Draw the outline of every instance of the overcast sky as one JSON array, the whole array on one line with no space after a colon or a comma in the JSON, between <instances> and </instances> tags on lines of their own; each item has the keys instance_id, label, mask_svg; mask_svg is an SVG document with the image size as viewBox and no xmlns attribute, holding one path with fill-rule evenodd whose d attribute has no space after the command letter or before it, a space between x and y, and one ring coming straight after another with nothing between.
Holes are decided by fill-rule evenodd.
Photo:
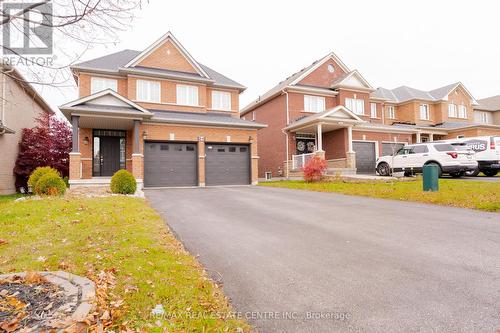
<instances>
[{"instance_id":1,"label":"overcast sky","mask_svg":"<svg viewBox=\"0 0 500 333\"><path fill-rule=\"evenodd\" d=\"M393 88L403 85L428 90L459 81L463 82L477 99L500 94L500 26L498 22L500 1L446 1L442 0L424 1L312 1L262 1L258 0L246 1L172 1L150 0L137 15L131 30L122 33L117 45L93 48L84 55L85 60L108 54L125 48L142 50L169 30L174 34L195 59L248 87L239 100L242 107L288 76L332 51L336 53L350 69L357 69L375 87ZM44 95L54 107L76 98L76 90L64 94L44 91Z\"/></svg>"}]
</instances>

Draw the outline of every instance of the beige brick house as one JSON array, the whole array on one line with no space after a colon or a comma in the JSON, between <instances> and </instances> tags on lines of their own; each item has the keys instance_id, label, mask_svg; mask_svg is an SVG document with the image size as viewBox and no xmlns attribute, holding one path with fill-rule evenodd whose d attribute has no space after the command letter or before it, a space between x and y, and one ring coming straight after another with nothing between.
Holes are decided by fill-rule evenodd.
<instances>
[{"instance_id":1,"label":"beige brick house","mask_svg":"<svg viewBox=\"0 0 500 333\"><path fill-rule=\"evenodd\" d=\"M35 119L45 112L52 114L54 112L45 101L23 77L19 71L6 65L2 65L2 71L0 81L1 106L0 115L0 195L15 193L15 177L13 172L19 149L19 142L21 138L23 128L31 128L35 126Z\"/></svg>"},{"instance_id":2,"label":"beige brick house","mask_svg":"<svg viewBox=\"0 0 500 333\"><path fill-rule=\"evenodd\" d=\"M500 135L500 124L477 122L477 112L488 112L488 119L496 119L490 114L497 105L500 110L499 97L495 107L485 101L482 111L478 109L482 106L462 83L456 83L430 91L424 91L404 86L395 89L375 88L356 70L349 69L333 52L287 78L241 110L242 119L252 120L270 125L259 132L259 177L284 177L296 175L307 159L317 154L327 159L331 172L349 173L354 172L375 173L375 160L380 156L390 154L405 144L463 136Z\"/></svg>"},{"instance_id":3,"label":"beige brick house","mask_svg":"<svg viewBox=\"0 0 500 333\"><path fill-rule=\"evenodd\" d=\"M239 95L245 87L195 60L173 35L169 32L143 51L125 50L75 65L72 69L78 82L79 98L60 107L73 126L73 148L70 157L70 185L105 184L118 169L128 169L140 183L149 187L224 185L231 184L255 184L257 180L258 157L257 146L257 130L266 126L239 118Z\"/></svg>"}]
</instances>

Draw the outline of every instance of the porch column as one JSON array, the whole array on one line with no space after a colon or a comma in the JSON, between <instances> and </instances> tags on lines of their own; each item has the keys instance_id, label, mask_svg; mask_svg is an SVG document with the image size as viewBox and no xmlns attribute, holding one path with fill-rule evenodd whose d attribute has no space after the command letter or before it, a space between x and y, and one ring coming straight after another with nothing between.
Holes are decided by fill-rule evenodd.
<instances>
[{"instance_id":1,"label":"porch column","mask_svg":"<svg viewBox=\"0 0 500 333\"><path fill-rule=\"evenodd\" d=\"M132 173L134 177L138 182L139 188L142 188L143 173L144 165L144 159L143 155L140 150L140 120L134 120L133 132L132 157Z\"/></svg>"},{"instance_id":2,"label":"porch column","mask_svg":"<svg viewBox=\"0 0 500 333\"><path fill-rule=\"evenodd\" d=\"M355 154L356 154L353 150L353 142L352 126L348 126L347 129L348 150L346 153L346 168L352 168L352 169L356 168L356 161Z\"/></svg>"},{"instance_id":3,"label":"porch column","mask_svg":"<svg viewBox=\"0 0 500 333\"><path fill-rule=\"evenodd\" d=\"M72 130L72 152L78 153L79 151L79 116L71 116Z\"/></svg>"},{"instance_id":4,"label":"porch column","mask_svg":"<svg viewBox=\"0 0 500 333\"><path fill-rule=\"evenodd\" d=\"M429 133L429 141L432 142L434 140L433 133Z\"/></svg>"},{"instance_id":5,"label":"porch column","mask_svg":"<svg viewBox=\"0 0 500 333\"><path fill-rule=\"evenodd\" d=\"M79 148L79 116L71 116L72 130L72 150L69 154L69 174L70 186L72 185L71 182L73 180L82 179L81 162L81 154Z\"/></svg>"},{"instance_id":6,"label":"porch column","mask_svg":"<svg viewBox=\"0 0 500 333\"><path fill-rule=\"evenodd\" d=\"M416 140L417 142L415 143L421 143L421 133L419 130L416 134Z\"/></svg>"},{"instance_id":7,"label":"porch column","mask_svg":"<svg viewBox=\"0 0 500 333\"><path fill-rule=\"evenodd\" d=\"M348 126L347 128L348 140L348 152L351 153L353 152L353 148L352 135L352 126Z\"/></svg>"},{"instance_id":8,"label":"porch column","mask_svg":"<svg viewBox=\"0 0 500 333\"><path fill-rule=\"evenodd\" d=\"M201 188L205 186L205 160L206 156L205 147L205 138L200 136L198 139L197 149L198 153L198 184Z\"/></svg>"},{"instance_id":9,"label":"porch column","mask_svg":"<svg viewBox=\"0 0 500 333\"><path fill-rule=\"evenodd\" d=\"M133 153L136 154L140 154L139 138L140 136L139 130L140 122L139 120L134 120L133 139L134 139L133 144Z\"/></svg>"},{"instance_id":10,"label":"porch column","mask_svg":"<svg viewBox=\"0 0 500 333\"><path fill-rule=\"evenodd\" d=\"M320 122L317 126L317 151L323 151L322 142L322 125Z\"/></svg>"}]
</instances>

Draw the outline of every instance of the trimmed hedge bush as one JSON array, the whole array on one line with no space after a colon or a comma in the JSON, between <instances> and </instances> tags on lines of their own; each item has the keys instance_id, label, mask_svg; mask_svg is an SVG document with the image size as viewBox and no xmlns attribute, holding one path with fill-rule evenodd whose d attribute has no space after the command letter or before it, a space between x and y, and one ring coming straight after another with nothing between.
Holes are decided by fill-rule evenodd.
<instances>
[{"instance_id":1,"label":"trimmed hedge bush","mask_svg":"<svg viewBox=\"0 0 500 333\"><path fill-rule=\"evenodd\" d=\"M135 179L131 173L126 170L119 170L112 177L110 186L113 193L122 194L134 194L137 188L137 184Z\"/></svg>"},{"instance_id":2,"label":"trimmed hedge bush","mask_svg":"<svg viewBox=\"0 0 500 333\"><path fill-rule=\"evenodd\" d=\"M31 191L35 191L36 186L40 178L41 178L47 174L53 174L57 176L59 176L59 172L55 169L51 167L47 166L45 167L37 167L30 176L28 180L28 185L31 189Z\"/></svg>"},{"instance_id":3,"label":"trimmed hedge bush","mask_svg":"<svg viewBox=\"0 0 500 333\"><path fill-rule=\"evenodd\" d=\"M44 175L40 178L36 184L34 192L39 195L46 195L55 196L64 194L66 190L66 185L62 178L57 174L49 172Z\"/></svg>"}]
</instances>

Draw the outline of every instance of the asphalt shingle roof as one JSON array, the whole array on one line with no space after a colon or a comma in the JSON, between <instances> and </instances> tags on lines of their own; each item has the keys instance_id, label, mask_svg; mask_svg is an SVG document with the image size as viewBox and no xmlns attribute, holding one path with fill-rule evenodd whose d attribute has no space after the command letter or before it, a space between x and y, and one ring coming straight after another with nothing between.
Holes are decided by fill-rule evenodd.
<instances>
[{"instance_id":1,"label":"asphalt shingle roof","mask_svg":"<svg viewBox=\"0 0 500 333\"><path fill-rule=\"evenodd\" d=\"M486 98L478 100L479 105L474 109L477 109L491 111L499 111L500 109L500 95L495 95L497 96L493 96Z\"/></svg>"},{"instance_id":2,"label":"asphalt shingle roof","mask_svg":"<svg viewBox=\"0 0 500 333\"><path fill-rule=\"evenodd\" d=\"M379 87L372 94L373 97L383 98L393 102L400 103L415 99L429 101L437 101L441 100L451 92L459 83L455 83L442 87L429 91L425 91L406 86L402 86L391 90L389 89Z\"/></svg>"},{"instance_id":3,"label":"asphalt shingle roof","mask_svg":"<svg viewBox=\"0 0 500 333\"><path fill-rule=\"evenodd\" d=\"M265 127L265 125L260 124L253 121L250 121L239 118L231 117L230 115L197 113L190 112L168 111L163 110L147 109L154 114L152 120L160 120L176 122L183 122L181 121L191 122L220 124L224 124L237 126L239 125L247 127Z\"/></svg>"},{"instance_id":4,"label":"asphalt shingle roof","mask_svg":"<svg viewBox=\"0 0 500 333\"><path fill-rule=\"evenodd\" d=\"M87 69L106 71L119 72L119 70L134 58L142 52L140 51L127 49L118 52L73 65L72 68L78 69L82 68ZM217 85L233 87L241 89L245 89L244 86L233 80L202 64L198 63L214 82ZM138 66L131 68L131 70L135 69L149 72L152 74L174 74L178 76L184 76L187 78L204 78L197 74L159 69Z\"/></svg>"}]
</instances>

